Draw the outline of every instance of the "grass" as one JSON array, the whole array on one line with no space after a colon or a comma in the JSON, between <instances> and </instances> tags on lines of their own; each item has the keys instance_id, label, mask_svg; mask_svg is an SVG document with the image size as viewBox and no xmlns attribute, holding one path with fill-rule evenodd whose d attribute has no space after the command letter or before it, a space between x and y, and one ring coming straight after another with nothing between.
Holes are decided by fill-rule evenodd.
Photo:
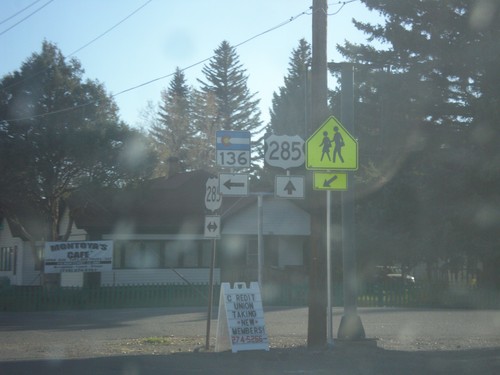
<instances>
[{"instance_id":1,"label":"grass","mask_svg":"<svg viewBox=\"0 0 500 375\"><path fill-rule=\"evenodd\" d=\"M173 339L172 337L158 336L160 337L155 336L153 337L142 338L142 343L146 344L155 345L172 345L173 343Z\"/></svg>"}]
</instances>

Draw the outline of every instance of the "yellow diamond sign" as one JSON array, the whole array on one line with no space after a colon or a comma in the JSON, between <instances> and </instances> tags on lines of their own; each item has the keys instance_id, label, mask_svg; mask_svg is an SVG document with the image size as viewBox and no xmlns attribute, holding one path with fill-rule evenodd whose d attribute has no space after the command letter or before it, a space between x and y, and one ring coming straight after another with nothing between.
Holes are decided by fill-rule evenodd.
<instances>
[{"instance_id":1,"label":"yellow diamond sign","mask_svg":"<svg viewBox=\"0 0 500 375\"><path fill-rule=\"evenodd\" d=\"M336 118L332 116L311 135L306 142L306 169L341 170L358 170L358 145L357 141L343 126Z\"/></svg>"}]
</instances>

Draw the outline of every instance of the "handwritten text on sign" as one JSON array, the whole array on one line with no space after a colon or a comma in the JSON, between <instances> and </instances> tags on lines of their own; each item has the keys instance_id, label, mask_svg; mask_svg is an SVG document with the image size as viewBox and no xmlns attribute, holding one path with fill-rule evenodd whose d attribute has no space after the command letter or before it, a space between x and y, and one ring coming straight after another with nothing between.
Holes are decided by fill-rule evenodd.
<instances>
[{"instance_id":1,"label":"handwritten text on sign","mask_svg":"<svg viewBox=\"0 0 500 375\"><path fill-rule=\"evenodd\" d=\"M245 283L236 283L232 289L228 282L221 285L222 290L221 297L221 303L219 307L220 314L218 335L223 339L225 335L225 330L227 333L227 340L231 346L233 352L244 350L254 350L258 349L269 350L268 338L266 332L262 302L260 291L258 283L251 283L250 288L247 288ZM227 323L221 321L221 314L223 320L225 316Z\"/></svg>"}]
</instances>

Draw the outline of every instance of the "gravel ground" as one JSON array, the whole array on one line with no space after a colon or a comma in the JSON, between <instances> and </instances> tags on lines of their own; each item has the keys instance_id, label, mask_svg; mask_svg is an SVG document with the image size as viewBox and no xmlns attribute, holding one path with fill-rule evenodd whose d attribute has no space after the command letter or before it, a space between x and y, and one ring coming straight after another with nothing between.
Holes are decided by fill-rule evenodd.
<instances>
[{"instance_id":1,"label":"gravel ground","mask_svg":"<svg viewBox=\"0 0 500 375\"><path fill-rule=\"evenodd\" d=\"M418 375L425 374L467 375L471 374L500 375L500 311L458 311L391 309L362 309L361 314L367 337L375 338L361 342L347 342L335 341L333 348L307 349L307 309L285 309L267 310L266 319L270 344L270 352L259 351L214 353L216 320L213 321L210 348L205 350L205 336L198 334L205 331L206 312L198 310L135 309L123 310L33 313L0 313L0 375L49 374L95 375L184 374L201 373L210 375L283 374L347 375L392 374ZM341 316L338 312L334 317L335 333Z\"/></svg>"}]
</instances>

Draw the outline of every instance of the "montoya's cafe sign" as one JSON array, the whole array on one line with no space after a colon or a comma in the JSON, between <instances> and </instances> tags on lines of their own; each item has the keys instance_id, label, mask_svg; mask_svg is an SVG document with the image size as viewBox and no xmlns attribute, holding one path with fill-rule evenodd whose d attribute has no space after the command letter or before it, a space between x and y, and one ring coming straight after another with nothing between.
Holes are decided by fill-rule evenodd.
<instances>
[{"instance_id":1,"label":"montoya's cafe sign","mask_svg":"<svg viewBox=\"0 0 500 375\"><path fill-rule=\"evenodd\" d=\"M75 272L93 272L112 271L113 249L113 241L76 241L74 242L46 242L44 250L44 273Z\"/></svg>"}]
</instances>

